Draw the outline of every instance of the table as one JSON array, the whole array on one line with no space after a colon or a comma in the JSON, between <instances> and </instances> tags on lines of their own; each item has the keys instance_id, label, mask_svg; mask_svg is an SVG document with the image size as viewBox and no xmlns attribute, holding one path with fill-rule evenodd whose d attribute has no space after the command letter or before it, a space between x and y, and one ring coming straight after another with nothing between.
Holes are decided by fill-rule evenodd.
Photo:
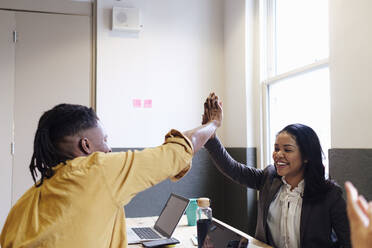
<instances>
[{"instance_id":1,"label":"table","mask_svg":"<svg viewBox=\"0 0 372 248\"><path fill-rule=\"evenodd\" d=\"M187 226L187 219L185 215L181 218L181 220L173 234L173 237L177 238L180 242L180 244L177 244L176 247L193 248L198 248L191 242L191 237L197 233L196 226ZM153 216L151 217L127 218L126 219L126 223L127 227L132 227L139 226L137 227L146 226L153 226L158 216ZM272 247L260 241L259 241L248 235L214 218L213 219L217 222L228 227L249 240L248 248L270 248ZM135 245L129 245L127 246L133 248L136 247L143 247L140 243Z\"/></svg>"}]
</instances>

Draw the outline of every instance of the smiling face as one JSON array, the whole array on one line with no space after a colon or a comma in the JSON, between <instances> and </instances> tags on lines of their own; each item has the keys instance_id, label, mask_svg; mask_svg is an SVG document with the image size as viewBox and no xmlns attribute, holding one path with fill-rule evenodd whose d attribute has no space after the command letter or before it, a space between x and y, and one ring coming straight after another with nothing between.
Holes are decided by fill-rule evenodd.
<instances>
[{"instance_id":1,"label":"smiling face","mask_svg":"<svg viewBox=\"0 0 372 248\"><path fill-rule=\"evenodd\" d=\"M300 181L304 178L304 170L302 156L298 145L295 139L291 135L286 132L282 132L277 135L273 154L273 158L277 173L281 176L285 177L286 182L290 184L292 187L296 187Z\"/></svg>"}]
</instances>

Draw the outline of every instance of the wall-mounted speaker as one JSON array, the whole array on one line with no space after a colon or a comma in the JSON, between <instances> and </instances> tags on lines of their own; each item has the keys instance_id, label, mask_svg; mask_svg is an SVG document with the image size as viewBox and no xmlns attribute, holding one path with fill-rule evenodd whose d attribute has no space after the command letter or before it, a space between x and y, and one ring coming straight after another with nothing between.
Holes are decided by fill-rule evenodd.
<instances>
[{"instance_id":1,"label":"wall-mounted speaker","mask_svg":"<svg viewBox=\"0 0 372 248\"><path fill-rule=\"evenodd\" d=\"M141 30L142 26L140 22L140 12L138 8L129 8L117 7L113 7L112 14L112 30L125 31L130 31L137 32Z\"/></svg>"}]
</instances>

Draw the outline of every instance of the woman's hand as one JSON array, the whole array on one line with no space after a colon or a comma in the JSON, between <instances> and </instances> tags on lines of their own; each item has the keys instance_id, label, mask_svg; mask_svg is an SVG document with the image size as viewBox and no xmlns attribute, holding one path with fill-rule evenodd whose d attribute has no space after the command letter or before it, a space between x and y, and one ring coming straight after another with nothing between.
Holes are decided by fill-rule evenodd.
<instances>
[{"instance_id":1,"label":"woman's hand","mask_svg":"<svg viewBox=\"0 0 372 248\"><path fill-rule=\"evenodd\" d=\"M222 123L223 116L222 103L217 96L213 93L211 93L206 100L204 104L204 112L202 120L202 124L205 124L209 122L213 121L215 122L217 127L220 127Z\"/></svg>"},{"instance_id":2,"label":"woman's hand","mask_svg":"<svg viewBox=\"0 0 372 248\"><path fill-rule=\"evenodd\" d=\"M363 196L359 195L357 189L350 182L346 182L345 185L347 196L347 211L349 219L350 225L351 236L352 246L358 248L364 248L371 247L372 241L372 202L367 203Z\"/></svg>"}]
</instances>

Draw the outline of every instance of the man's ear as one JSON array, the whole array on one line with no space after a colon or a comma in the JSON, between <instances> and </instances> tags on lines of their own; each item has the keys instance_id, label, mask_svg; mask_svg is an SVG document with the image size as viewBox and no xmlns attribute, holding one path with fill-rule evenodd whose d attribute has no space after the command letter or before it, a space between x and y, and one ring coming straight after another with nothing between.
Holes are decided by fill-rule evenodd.
<instances>
[{"instance_id":1,"label":"man's ear","mask_svg":"<svg viewBox=\"0 0 372 248\"><path fill-rule=\"evenodd\" d=\"M91 146L90 142L88 138L81 138L79 142L79 145L80 149L83 153L88 155L91 154Z\"/></svg>"}]
</instances>

